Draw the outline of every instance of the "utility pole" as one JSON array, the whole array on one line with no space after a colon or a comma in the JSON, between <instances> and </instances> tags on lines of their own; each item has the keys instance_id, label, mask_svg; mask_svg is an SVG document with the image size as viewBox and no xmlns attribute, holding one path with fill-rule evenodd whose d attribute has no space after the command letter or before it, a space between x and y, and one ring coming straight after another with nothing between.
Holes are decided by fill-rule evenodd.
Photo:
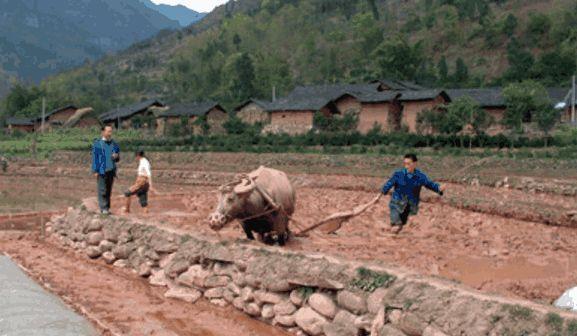
<instances>
[{"instance_id":1,"label":"utility pole","mask_svg":"<svg viewBox=\"0 0 577 336\"><path fill-rule=\"evenodd\" d=\"M571 124L575 125L576 120L575 119L575 75L573 75L572 85L571 90Z\"/></svg>"},{"instance_id":2,"label":"utility pole","mask_svg":"<svg viewBox=\"0 0 577 336\"><path fill-rule=\"evenodd\" d=\"M272 90L272 102L275 102L276 100L276 86L273 85Z\"/></svg>"},{"instance_id":3,"label":"utility pole","mask_svg":"<svg viewBox=\"0 0 577 336\"><path fill-rule=\"evenodd\" d=\"M119 114L118 116L119 107L118 103L116 107L117 119L117 126L118 124L117 129L120 130L121 128L121 120Z\"/></svg>"},{"instance_id":4,"label":"utility pole","mask_svg":"<svg viewBox=\"0 0 577 336\"><path fill-rule=\"evenodd\" d=\"M41 131L43 134L45 127L45 109L46 105L45 101L45 97L43 97L42 100L42 112L41 127Z\"/></svg>"}]
</instances>

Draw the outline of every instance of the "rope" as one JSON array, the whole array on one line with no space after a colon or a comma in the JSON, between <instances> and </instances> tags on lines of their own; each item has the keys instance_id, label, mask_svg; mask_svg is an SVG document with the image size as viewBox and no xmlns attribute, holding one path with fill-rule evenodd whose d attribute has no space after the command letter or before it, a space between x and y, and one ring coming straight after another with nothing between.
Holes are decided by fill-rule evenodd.
<instances>
[{"instance_id":1,"label":"rope","mask_svg":"<svg viewBox=\"0 0 577 336\"><path fill-rule=\"evenodd\" d=\"M267 191L262 189L257 183L253 180L255 188L272 208L261 213L238 219L240 222L248 220L261 217L272 213L278 211L285 215L289 221L299 229L299 232L294 235L300 236L306 233L312 233L318 238L323 240L327 240L327 238L322 236L320 233L312 231L315 228L323 224L324 220L310 227L307 227L302 223L297 220L287 213L284 207L277 205ZM221 186L222 187L232 186L242 182L242 180L237 180ZM247 178L251 178L248 175L244 174L239 176Z\"/></svg>"},{"instance_id":2,"label":"rope","mask_svg":"<svg viewBox=\"0 0 577 336\"><path fill-rule=\"evenodd\" d=\"M256 218L261 217L263 216L271 213L276 211L278 210L273 208L269 210L259 214L243 218L237 220L241 221L244 221Z\"/></svg>"}]
</instances>

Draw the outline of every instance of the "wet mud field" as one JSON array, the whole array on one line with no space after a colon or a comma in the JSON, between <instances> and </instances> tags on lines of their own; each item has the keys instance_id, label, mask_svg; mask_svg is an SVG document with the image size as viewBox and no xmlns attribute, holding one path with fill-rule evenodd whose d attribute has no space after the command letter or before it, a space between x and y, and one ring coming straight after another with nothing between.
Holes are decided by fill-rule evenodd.
<instances>
[{"instance_id":1,"label":"wet mud field","mask_svg":"<svg viewBox=\"0 0 577 336\"><path fill-rule=\"evenodd\" d=\"M576 196L450 183L445 198L424 190L419 213L399 235L392 235L387 230L389 212L387 196L361 216L350 220L335 235L314 231L304 237L293 237L284 248L297 251L319 252L348 259L379 262L407 269L413 272L450 279L483 291L550 304L567 289L577 284L577 224L567 214L577 210ZM78 304L100 328L103 334L162 335L282 335L273 328L227 310L199 303L190 305L164 299L160 293L133 274L92 261L39 239L36 233L0 231L0 253L10 254L17 262L29 269L34 278L50 287L53 292ZM209 171L198 171L196 182L168 174L155 181L159 193L150 195L150 213L146 215L140 210L136 198L132 202L132 218L180 232L190 232L224 240L245 239L244 234L236 221L218 233L211 231L206 220L217 203L216 186L229 175L212 178L220 172L216 168ZM6 200L0 207L0 230L11 230L14 226L30 222L25 218L7 220L10 213L64 211L70 206L79 206L84 198L95 196L95 181L78 166L72 173L44 176L19 172L0 176L0 195ZM290 177L296 183L297 203L291 230L295 233L333 213L348 210L373 198L382 178L347 175L319 175L293 172ZM113 215L122 216L120 209L124 202L120 195L133 179L122 177L114 187ZM194 171L180 166L174 169L179 172Z\"/></svg>"},{"instance_id":2,"label":"wet mud field","mask_svg":"<svg viewBox=\"0 0 577 336\"><path fill-rule=\"evenodd\" d=\"M423 203L417 216L411 217L409 224L399 235L393 235L386 230L388 225L388 196L360 216L349 221L335 234L326 234L315 230L305 237L292 237L285 249L319 252L354 260L381 261L424 274L443 277L461 282L480 290L547 303L551 303L566 289L577 283L577 251L572 247L577 240L577 228L559 227L459 209L443 204ZM192 232L225 240L246 238L239 225L236 221L216 234L208 226L206 219L213 209L218 197L213 187L197 187L187 192L173 196L163 195L152 197L150 214L142 214L134 203L131 217L182 232ZM291 229L295 233L331 214L352 208L356 205L369 202L374 196L372 192L306 188L297 190L297 205Z\"/></svg>"}]
</instances>

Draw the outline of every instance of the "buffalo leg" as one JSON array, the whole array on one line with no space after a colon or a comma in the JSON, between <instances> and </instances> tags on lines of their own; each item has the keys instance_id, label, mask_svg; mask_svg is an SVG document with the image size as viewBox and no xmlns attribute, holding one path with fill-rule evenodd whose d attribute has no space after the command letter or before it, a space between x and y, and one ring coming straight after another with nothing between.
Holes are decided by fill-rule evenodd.
<instances>
[{"instance_id":1,"label":"buffalo leg","mask_svg":"<svg viewBox=\"0 0 577 336\"><path fill-rule=\"evenodd\" d=\"M282 233L278 234L278 238L277 238L279 246L283 246L285 245L287 240L288 240L288 236L287 232Z\"/></svg>"},{"instance_id":2,"label":"buffalo leg","mask_svg":"<svg viewBox=\"0 0 577 336\"><path fill-rule=\"evenodd\" d=\"M281 215L277 217L278 228L277 241L280 246L284 246L289 238L289 227L288 229L289 218L286 216L281 214Z\"/></svg>"},{"instance_id":3,"label":"buffalo leg","mask_svg":"<svg viewBox=\"0 0 577 336\"><path fill-rule=\"evenodd\" d=\"M245 233L247 237L247 239L251 240L255 240L255 238L253 234L251 229L247 223L243 222L242 221L241 227L242 225L243 230Z\"/></svg>"}]
</instances>

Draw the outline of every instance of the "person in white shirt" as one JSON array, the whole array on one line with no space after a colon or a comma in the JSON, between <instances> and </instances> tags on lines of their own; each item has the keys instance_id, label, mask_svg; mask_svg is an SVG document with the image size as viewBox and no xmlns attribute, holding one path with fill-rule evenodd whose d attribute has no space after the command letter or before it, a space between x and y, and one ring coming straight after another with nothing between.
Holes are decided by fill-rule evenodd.
<instances>
[{"instance_id":1,"label":"person in white shirt","mask_svg":"<svg viewBox=\"0 0 577 336\"><path fill-rule=\"evenodd\" d=\"M140 204L144 211L144 213L148 213L148 191L152 189L152 181L151 166L149 161L142 150L138 150L135 154L136 161L138 162L137 177L135 182L124 194L126 198L126 204L124 210L125 213L130 213L131 196L137 195Z\"/></svg>"}]
</instances>

